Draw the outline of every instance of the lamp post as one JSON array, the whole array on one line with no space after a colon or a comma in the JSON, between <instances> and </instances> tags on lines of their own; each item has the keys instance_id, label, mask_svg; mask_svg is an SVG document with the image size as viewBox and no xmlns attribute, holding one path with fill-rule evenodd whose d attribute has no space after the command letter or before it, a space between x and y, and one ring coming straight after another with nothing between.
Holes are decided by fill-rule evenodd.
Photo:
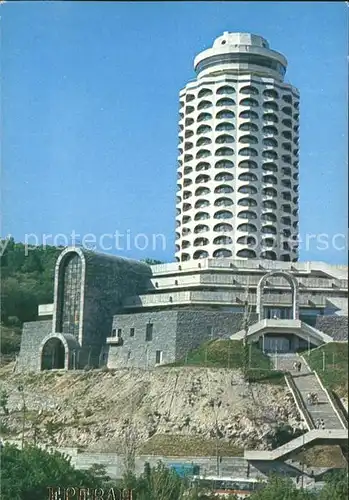
<instances>
[{"instance_id":1,"label":"lamp post","mask_svg":"<svg viewBox=\"0 0 349 500\"><path fill-rule=\"evenodd\" d=\"M76 370L76 350L74 350L72 351L73 363L73 369Z\"/></svg>"},{"instance_id":2,"label":"lamp post","mask_svg":"<svg viewBox=\"0 0 349 500\"><path fill-rule=\"evenodd\" d=\"M304 458L303 456L302 465L302 469L301 486L302 491L304 488ZM304 453L304 443L305 435L303 432L302 441L302 450Z\"/></svg>"},{"instance_id":3,"label":"lamp post","mask_svg":"<svg viewBox=\"0 0 349 500\"><path fill-rule=\"evenodd\" d=\"M278 370L278 361L277 352L278 354L277 347L277 343L275 343L275 370Z\"/></svg>"},{"instance_id":4,"label":"lamp post","mask_svg":"<svg viewBox=\"0 0 349 500\"><path fill-rule=\"evenodd\" d=\"M21 446L22 450L24 446L24 439L25 425L26 411L25 398L24 393L23 386L18 386L18 390L20 393L22 397L22 435Z\"/></svg>"},{"instance_id":5,"label":"lamp post","mask_svg":"<svg viewBox=\"0 0 349 500\"><path fill-rule=\"evenodd\" d=\"M218 478L220 475L219 456L219 446L218 439L219 441L218 430L218 419L217 410L215 407L215 402L213 402L213 406L212 406L214 413L215 417L216 435L216 471Z\"/></svg>"},{"instance_id":6,"label":"lamp post","mask_svg":"<svg viewBox=\"0 0 349 500\"><path fill-rule=\"evenodd\" d=\"M248 356L249 356L247 344L248 328L248 300L245 300L244 305L244 319L243 323L244 327L243 350L243 366L244 378L246 382L247 380L248 368Z\"/></svg>"}]
</instances>

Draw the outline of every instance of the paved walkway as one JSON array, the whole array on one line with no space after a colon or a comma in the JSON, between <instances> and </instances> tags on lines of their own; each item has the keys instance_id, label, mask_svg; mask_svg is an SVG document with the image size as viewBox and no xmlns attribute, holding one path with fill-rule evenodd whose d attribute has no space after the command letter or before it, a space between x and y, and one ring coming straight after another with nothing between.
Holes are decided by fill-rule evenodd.
<instances>
[{"instance_id":1,"label":"paved walkway","mask_svg":"<svg viewBox=\"0 0 349 500\"><path fill-rule=\"evenodd\" d=\"M274 460L289 457L291 453L295 452L314 441L321 441L331 443L343 443L347 442L348 436L348 430L343 425L340 419L331 404L326 392L323 390L319 381L315 375L295 352L286 354L270 355L273 362L274 368L282 371L289 372L302 399L305 407L314 424L322 420L323 425L309 431L300 437L296 438L272 451L259 452L255 451L245 451L244 458L255 460ZM318 404L308 404L306 396L310 393L316 393L318 397ZM301 371L294 369L294 362L301 362Z\"/></svg>"},{"instance_id":2,"label":"paved walkway","mask_svg":"<svg viewBox=\"0 0 349 500\"><path fill-rule=\"evenodd\" d=\"M296 353L291 353L287 354L280 354L276 357L272 356L274 367L280 370L290 372L296 386L303 400L305 406L315 425L317 420L323 420L324 426L321 428L325 430L336 429L343 429L343 426L332 406L325 391L321 387L319 382L315 375L301 359ZM314 405L308 404L307 399L307 395L310 393L316 393L318 397L318 403ZM293 364L298 361L301 362L301 371L299 372L293 368Z\"/></svg>"},{"instance_id":3,"label":"paved walkway","mask_svg":"<svg viewBox=\"0 0 349 500\"><path fill-rule=\"evenodd\" d=\"M288 353L286 354L269 354L270 357L272 361L274 369L276 369L282 371L287 371L291 373L292 375L298 372L294 371L293 364L296 362L302 361L301 360L297 353ZM302 364L302 369L304 372L304 364Z\"/></svg>"}]
</instances>

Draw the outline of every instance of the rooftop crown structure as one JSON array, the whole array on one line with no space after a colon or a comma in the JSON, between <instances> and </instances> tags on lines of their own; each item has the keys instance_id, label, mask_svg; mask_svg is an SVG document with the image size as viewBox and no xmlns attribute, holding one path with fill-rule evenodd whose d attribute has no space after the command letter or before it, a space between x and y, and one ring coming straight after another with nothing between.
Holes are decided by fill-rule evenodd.
<instances>
[{"instance_id":1,"label":"rooftop crown structure","mask_svg":"<svg viewBox=\"0 0 349 500\"><path fill-rule=\"evenodd\" d=\"M296 262L298 258L298 188L299 93L297 89L283 81L288 63L283 55L269 48L268 42L262 37L250 34L226 32L214 41L212 48L204 51L195 58L194 66L197 77L180 92L179 149L177 183L176 247L176 260L180 262L205 258L263 259Z\"/></svg>"}]
</instances>

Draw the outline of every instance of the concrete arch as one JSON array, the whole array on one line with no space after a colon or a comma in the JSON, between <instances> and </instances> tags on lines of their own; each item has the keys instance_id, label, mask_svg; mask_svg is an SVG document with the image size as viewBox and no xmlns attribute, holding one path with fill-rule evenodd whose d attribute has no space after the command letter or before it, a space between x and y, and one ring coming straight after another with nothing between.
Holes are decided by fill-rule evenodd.
<instances>
[{"instance_id":1,"label":"concrete arch","mask_svg":"<svg viewBox=\"0 0 349 500\"><path fill-rule=\"evenodd\" d=\"M55 267L54 292L54 306L52 326L52 334L55 335L59 331L60 311L61 306L60 299L60 284L62 271L64 268L64 264L67 258L72 254L76 254L80 257L82 265L81 284L80 313L80 317L82 318L82 312L84 308L84 293L85 283L86 263L86 259L84 253L81 248L76 247L72 246L73 247L68 247L63 250L58 257ZM83 323L81 320L79 328L79 342L82 343L82 335Z\"/></svg>"},{"instance_id":2,"label":"concrete arch","mask_svg":"<svg viewBox=\"0 0 349 500\"><path fill-rule=\"evenodd\" d=\"M298 283L295 277L289 273L285 271L279 270L281 271L271 271L264 275L260 280L257 286L257 313L259 317L259 321L264 319L264 308L263 293L264 287L268 279L275 277L283 277L289 284L291 288L292 294L292 319L299 319L299 290Z\"/></svg>"},{"instance_id":3,"label":"concrete arch","mask_svg":"<svg viewBox=\"0 0 349 500\"><path fill-rule=\"evenodd\" d=\"M73 352L77 353L81 348L79 344L74 336L69 334L51 333L44 338L41 343L39 349L39 371L43 371L42 370L44 350L47 343L51 341L55 341L60 342L64 349L64 364L63 369L68 370L72 365L72 360Z\"/></svg>"}]
</instances>

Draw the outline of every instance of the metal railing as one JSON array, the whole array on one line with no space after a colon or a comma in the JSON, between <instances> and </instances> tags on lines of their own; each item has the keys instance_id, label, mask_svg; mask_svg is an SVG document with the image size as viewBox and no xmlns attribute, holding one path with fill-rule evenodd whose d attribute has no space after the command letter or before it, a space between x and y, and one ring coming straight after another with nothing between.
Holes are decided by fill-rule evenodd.
<instances>
[{"instance_id":1,"label":"metal railing","mask_svg":"<svg viewBox=\"0 0 349 500\"><path fill-rule=\"evenodd\" d=\"M347 419L343 413L342 410L338 404L332 393L332 391L328 390L324 385L321 379L316 371L314 371L314 373L319 384L321 388L325 393L327 397L332 408L340 422L345 429L348 429L348 423Z\"/></svg>"}]
</instances>

